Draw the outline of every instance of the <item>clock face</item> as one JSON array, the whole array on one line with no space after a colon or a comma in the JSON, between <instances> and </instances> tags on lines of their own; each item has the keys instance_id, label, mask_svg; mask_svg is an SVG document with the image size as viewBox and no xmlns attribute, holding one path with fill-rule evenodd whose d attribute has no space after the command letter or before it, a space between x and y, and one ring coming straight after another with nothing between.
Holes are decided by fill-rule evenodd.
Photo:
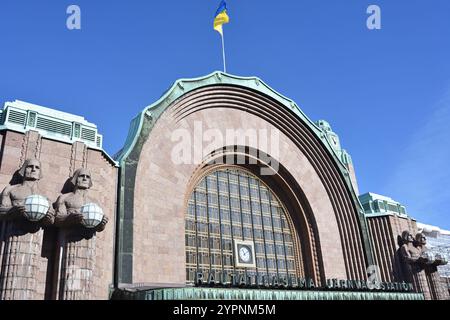
<instances>
[{"instance_id":1,"label":"clock face","mask_svg":"<svg viewBox=\"0 0 450 320\"><path fill-rule=\"evenodd\" d=\"M255 258L254 243L251 241L238 240L234 239L234 255L235 257L234 262L236 267L251 268L256 268Z\"/></svg>"},{"instance_id":2,"label":"clock face","mask_svg":"<svg viewBox=\"0 0 450 320\"><path fill-rule=\"evenodd\" d=\"M245 263L249 263L251 260L251 254L250 249L246 246L242 246L239 250L239 258Z\"/></svg>"}]
</instances>

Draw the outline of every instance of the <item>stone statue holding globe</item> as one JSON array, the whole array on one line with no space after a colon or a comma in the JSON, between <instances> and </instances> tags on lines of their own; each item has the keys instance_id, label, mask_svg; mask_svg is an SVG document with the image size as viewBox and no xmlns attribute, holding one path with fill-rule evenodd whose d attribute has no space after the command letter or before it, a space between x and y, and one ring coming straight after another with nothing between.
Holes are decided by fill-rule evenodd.
<instances>
[{"instance_id":1,"label":"stone statue holding globe","mask_svg":"<svg viewBox=\"0 0 450 320\"><path fill-rule=\"evenodd\" d=\"M61 195L57 200L55 207L56 213L55 225L58 227L65 228L81 226L91 229L97 232L103 231L109 219L104 215L102 210L94 200L89 197L89 190L93 185L90 172L85 169L77 169L71 179L71 183L73 187L73 191L70 193Z\"/></svg>"},{"instance_id":2,"label":"stone statue holding globe","mask_svg":"<svg viewBox=\"0 0 450 320\"><path fill-rule=\"evenodd\" d=\"M55 204L56 216L54 225L60 228L58 245L62 254L61 259L61 270L59 278L59 299L64 300L79 300L90 299L94 282L93 277L95 267L96 245L96 232L100 232L104 230L109 219L103 214L102 208L89 195L90 189L93 185L92 181L91 174L87 169L77 169L70 181L72 188L72 192L66 194L60 195Z\"/></svg>"},{"instance_id":3,"label":"stone statue holding globe","mask_svg":"<svg viewBox=\"0 0 450 320\"><path fill-rule=\"evenodd\" d=\"M0 229L0 298L3 300L18 299L22 300L29 299L33 300L39 297L36 280L39 269L38 267L43 241L43 227L51 225L54 221L53 210L48 199L39 191L39 181L43 178L40 161L33 159L28 159L16 173L18 179L17 184L8 185L1 194L0 213L0 221L2 225Z\"/></svg>"}]
</instances>

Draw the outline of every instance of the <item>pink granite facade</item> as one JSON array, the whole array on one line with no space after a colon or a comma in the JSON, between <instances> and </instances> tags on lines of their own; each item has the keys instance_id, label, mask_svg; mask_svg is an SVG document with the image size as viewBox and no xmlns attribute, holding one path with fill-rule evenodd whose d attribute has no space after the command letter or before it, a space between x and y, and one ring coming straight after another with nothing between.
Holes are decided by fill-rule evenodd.
<instances>
[{"instance_id":1,"label":"pink granite facade","mask_svg":"<svg viewBox=\"0 0 450 320\"><path fill-rule=\"evenodd\" d=\"M117 178L117 166L102 151L91 149L81 142L70 144L48 139L33 131L29 131L25 134L7 130L3 130L0 135L1 142L0 159L0 186L3 190L10 182L13 175L27 158L37 158L41 163L41 168L44 177L39 183L39 188L44 195L54 202L61 193L64 185L77 168L87 168L91 171L94 185L91 191L93 198L97 199L110 221L104 232L98 233L94 236L95 241L88 247L92 254L88 265L79 267L83 270L73 270L75 274L80 275L81 279L71 288L77 288L84 294L68 296L63 294L64 290L61 286L62 265L61 230L54 227L48 227L33 235L36 239L33 251L34 264L36 268L33 272L32 282L26 272L18 272L24 268L15 261L4 259L11 253L6 246L10 241L7 233L3 232L1 247L2 262L0 278L0 291L1 299L108 299L113 280L114 251L114 230ZM7 271L12 267L16 268L13 274ZM9 223L3 222L3 229Z\"/></svg>"},{"instance_id":2,"label":"pink granite facade","mask_svg":"<svg viewBox=\"0 0 450 320\"><path fill-rule=\"evenodd\" d=\"M254 91L229 86L211 86L189 92L169 105L157 116L158 112L143 112L143 123L136 135L136 144L122 160L122 183L120 223L119 287L141 287L186 286L185 228L185 214L189 197L197 182L214 167L210 161L226 156L221 151L231 145L244 148L227 154L252 159L258 166L244 165L245 169L252 170L272 189L288 208L303 254L300 269L319 284L330 278L345 279L366 279L366 268L372 257L366 242L365 222L351 187L351 178L348 172L344 178L337 163L319 140L305 124L274 101ZM245 137L249 130L268 133L266 143ZM229 132L238 133L234 142L212 139L211 135L226 137ZM260 164L276 172L270 176L260 175L257 169ZM196 139L204 139L205 131L208 138L196 148Z\"/></svg>"}]
</instances>

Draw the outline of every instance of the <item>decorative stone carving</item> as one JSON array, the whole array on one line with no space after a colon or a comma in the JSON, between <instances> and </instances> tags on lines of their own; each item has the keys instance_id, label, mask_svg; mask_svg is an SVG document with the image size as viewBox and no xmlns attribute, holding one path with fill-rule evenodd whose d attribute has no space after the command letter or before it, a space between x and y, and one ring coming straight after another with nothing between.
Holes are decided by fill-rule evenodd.
<instances>
[{"instance_id":1,"label":"decorative stone carving","mask_svg":"<svg viewBox=\"0 0 450 320\"><path fill-rule=\"evenodd\" d=\"M16 173L11 182L3 191L1 195L0 214L1 225L0 234L0 299L6 300L15 299L37 299L37 283L38 261L41 251L43 236L42 227L51 225L54 221L54 213L52 208L49 204L48 198L44 197L39 189L39 182L43 177L40 160L28 159ZM40 220L35 222L29 219Z\"/></svg>"},{"instance_id":2,"label":"decorative stone carving","mask_svg":"<svg viewBox=\"0 0 450 320\"><path fill-rule=\"evenodd\" d=\"M93 276L95 265L96 237L96 233L104 230L109 219L104 215L92 229L85 221L93 219L88 219L84 214L90 215L86 208L99 208L98 202L90 196L89 192L93 184L90 172L85 169L77 169L70 181L72 192L59 196L55 205L56 214L55 225L60 228L58 245L61 264L58 274L59 278L58 285L58 298L65 300L83 300L92 298L93 285Z\"/></svg>"},{"instance_id":3,"label":"decorative stone carving","mask_svg":"<svg viewBox=\"0 0 450 320\"><path fill-rule=\"evenodd\" d=\"M401 246L399 250L402 259L403 275L403 280L413 283L415 290L424 294L426 300L434 299L435 300L450 299L447 291L442 284L437 267L447 263L445 259L438 255L434 255L426 246L426 239L425 235L421 233L416 233L415 239L407 230L402 233L400 244Z\"/></svg>"},{"instance_id":4,"label":"decorative stone carving","mask_svg":"<svg viewBox=\"0 0 450 320\"><path fill-rule=\"evenodd\" d=\"M440 300L449 299L448 291L442 283L441 278L438 271L438 266L448 264L447 260L439 255L434 255L426 246L426 238L424 234L418 233L415 238L415 245L421 253L421 260L422 266L425 272L429 286L431 296L436 300Z\"/></svg>"},{"instance_id":5,"label":"decorative stone carving","mask_svg":"<svg viewBox=\"0 0 450 320\"><path fill-rule=\"evenodd\" d=\"M56 205L56 215L55 226L64 228L86 226L84 223L84 216L81 211L83 206L96 203L96 201L89 196L89 190L93 185L90 172L85 169L77 169L75 172L71 180L73 191L70 193L61 195L57 200ZM104 215L102 219L99 223L92 231L100 232L104 230L109 219Z\"/></svg>"},{"instance_id":6,"label":"decorative stone carving","mask_svg":"<svg viewBox=\"0 0 450 320\"><path fill-rule=\"evenodd\" d=\"M416 291L424 293L425 298L430 298L429 290L425 273L423 266L424 260L421 250L414 245L414 238L409 231L402 231L401 241L400 254L403 264L403 272L404 280L408 282L412 283Z\"/></svg>"}]
</instances>

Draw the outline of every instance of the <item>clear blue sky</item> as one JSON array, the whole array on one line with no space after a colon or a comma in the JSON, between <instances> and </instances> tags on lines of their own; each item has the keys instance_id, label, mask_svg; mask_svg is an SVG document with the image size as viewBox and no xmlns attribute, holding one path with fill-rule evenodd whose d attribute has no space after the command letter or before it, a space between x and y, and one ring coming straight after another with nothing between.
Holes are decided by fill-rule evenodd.
<instances>
[{"instance_id":1,"label":"clear blue sky","mask_svg":"<svg viewBox=\"0 0 450 320\"><path fill-rule=\"evenodd\" d=\"M289 0L277 1L255 0L228 0L231 22L225 29L229 73L245 76L258 76L275 89L296 101L312 120L327 119L340 136L343 145L353 156L361 192L370 191L387 195L405 204L411 215L424 222L450 229L449 213L450 193L450 1L446 0ZM123 146L129 122L139 111L156 100L176 79L201 76L221 68L220 36L212 30L212 19L220 0L155 0L149 1L57 0L1 0L0 8L0 102L19 99L81 115L98 125L105 137L104 146L111 155ZM366 10L369 4L378 4L382 11L382 31L369 31L366 27ZM71 4L80 5L82 12L82 31L69 31L66 27L66 8Z\"/></svg>"}]
</instances>

